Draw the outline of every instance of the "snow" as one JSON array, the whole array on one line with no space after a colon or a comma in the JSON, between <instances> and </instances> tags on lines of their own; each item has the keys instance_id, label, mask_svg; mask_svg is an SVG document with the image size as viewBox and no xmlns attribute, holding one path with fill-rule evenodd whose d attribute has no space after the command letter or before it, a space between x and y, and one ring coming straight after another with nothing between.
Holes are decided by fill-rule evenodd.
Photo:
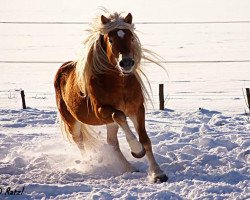
<instances>
[{"instance_id":1,"label":"snow","mask_svg":"<svg viewBox=\"0 0 250 200\"><path fill-rule=\"evenodd\" d=\"M169 78L161 69L148 65L144 68L151 82L153 93L154 109L149 104L146 115L146 129L151 139L156 159L162 169L169 178L169 182L153 184L149 181L147 175L148 166L145 158L133 159L123 131L119 130L119 139L122 151L126 157L140 172L124 173L122 164L114 153L112 147L106 144L106 133L104 127L97 128L96 136L100 141L100 146L87 154L82 154L73 143L69 142L61 132L57 117L53 85L53 78L60 64L27 64L0 63L0 194L0 199L238 199L250 199L250 117L245 114L247 110L241 88L249 87L250 81L249 76L250 72L249 63L173 63L166 66ZM204 1L193 0L187 1L129 1L108 1L96 1L85 3L79 0L72 2L64 0L59 2L46 0L40 1L9 1L1 0L0 17L1 21L90 21L99 6L103 5L112 11L130 11L137 22L194 21L237 21L248 20L250 4L247 0L237 2L232 0ZM152 49L169 61L216 60L249 60L250 44L250 24L174 24L160 25L136 24L139 36L143 44ZM66 61L74 59L80 43L87 34L83 31L88 25L54 25L0 24L0 47L1 51L0 60ZM164 83L167 109L158 112L158 83ZM8 188L20 190L24 187L24 193L20 196L9 196L2 193ZM20 88L24 89L28 110L21 110Z\"/></svg>"},{"instance_id":2,"label":"snow","mask_svg":"<svg viewBox=\"0 0 250 200\"><path fill-rule=\"evenodd\" d=\"M140 172L128 173L123 173L119 162L113 155L112 147L104 144L101 149L83 158L75 145L71 144L61 136L60 129L56 119L56 110L42 110L30 108L26 110L15 110L5 109L1 110L1 156L0 171L1 187L12 185L25 186L25 198L38 199L43 197L57 199L65 199L74 198L83 199L90 198L97 199L102 198L106 199L119 198L180 199L184 198L193 199L200 199L204 198L211 199L243 199L249 197L250 176L249 172L250 156L249 118L244 115L225 115L219 112L202 109L193 112L159 111L147 112L146 128L152 141L156 159L162 168L170 178L167 183L156 184L150 183L147 179L147 165L145 159L136 159L131 156L124 134L120 131L119 136L123 152ZM101 140L105 135L105 130L101 129ZM21 122L14 119L23 119Z\"/></svg>"}]
</instances>

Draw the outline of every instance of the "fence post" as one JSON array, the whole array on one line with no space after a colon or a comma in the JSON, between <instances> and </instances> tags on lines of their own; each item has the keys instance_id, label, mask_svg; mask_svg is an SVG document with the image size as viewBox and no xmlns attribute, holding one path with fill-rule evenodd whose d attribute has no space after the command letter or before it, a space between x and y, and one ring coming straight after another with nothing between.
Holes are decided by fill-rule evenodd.
<instances>
[{"instance_id":1,"label":"fence post","mask_svg":"<svg viewBox=\"0 0 250 200\"><path fill-rule=\"evenodd\" d=\"M24 110L25 109L26 109L25 97L24 90L21 90L22 106Z\"/></svg>"},{"instance_id":2,"label":"fence post","mask_svg":"<svg viewBox=\"0 0 250 200\"><path fill-rule=\"evenodd\" d=\"M250 112L250 89L248 88L246 88L246 93L248 105L249 110Z\"/></svg>"},{"instance_id":3,"label":"fence post","mask_svg":"<svg viewBox=\"0 0 250 200\"><path fill-rule=\"evenodd\" d=\"M160 110L164 110L164 85L163 84L159 84L159 108Z\"/></svg>"}]
</instances>

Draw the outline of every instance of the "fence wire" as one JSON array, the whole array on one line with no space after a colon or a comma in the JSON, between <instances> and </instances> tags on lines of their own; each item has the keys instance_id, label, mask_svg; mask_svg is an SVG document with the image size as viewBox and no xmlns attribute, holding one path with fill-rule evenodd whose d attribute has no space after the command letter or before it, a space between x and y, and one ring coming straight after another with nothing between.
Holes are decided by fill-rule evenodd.
<instances>
[{"instance_id":1,"label":"fence wire","mask_svg":"<svg viewBox=\"0 0 250 200\"><path fill-rule=\"evenodd\" d=\"M158 21L139 22L135 22L135 24L148 25L170 25L181 24L179 25L188 24L246 24L250 23L250 21L248 20L236 20L234 21L175 21L177 22L171 21ZM64 21L41 21L0 21L0 24L25 24L30 25L34 24L43 25L56 25L54 24L63 25L88 25L92 23L86 21L85 22L69 21L68 22Z\"/></svg>"}]
</instances>

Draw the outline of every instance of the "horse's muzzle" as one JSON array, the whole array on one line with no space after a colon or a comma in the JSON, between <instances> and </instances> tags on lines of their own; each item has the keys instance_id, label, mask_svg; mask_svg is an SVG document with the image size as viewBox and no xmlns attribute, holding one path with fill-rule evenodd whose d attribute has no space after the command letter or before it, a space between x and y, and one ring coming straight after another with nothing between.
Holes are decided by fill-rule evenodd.
<instances>
[{"instance_id":1,"label":"horse's muzzle","mask_svg":"<svg viewBox=\"0 0 250 200\"><path fill-rule=\"evenodd\" d=\"M135 63L134 59L130 58L123 58L119 63L119 65L121 68L123 72L128 73L132 72L133 71L133 67Z\"/></svg>"}]
</instances>

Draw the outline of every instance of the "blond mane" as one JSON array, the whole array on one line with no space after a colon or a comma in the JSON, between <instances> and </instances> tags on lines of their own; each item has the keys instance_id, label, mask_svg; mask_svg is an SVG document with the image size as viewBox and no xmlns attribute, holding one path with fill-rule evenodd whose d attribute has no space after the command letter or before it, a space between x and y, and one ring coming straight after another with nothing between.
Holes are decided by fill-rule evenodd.
<instances>
[{"instance_id":1,"label":"blond mane","mask_svg":"<svg viewBox=\"0 0 250 200\"><path fill-rule=\"evenodd\" d=\"M89 32L89 36L83 41L84 46L83 50L76 61L76 71L77 83L82 93L88 96L88 92L87 87L90 77L94 75L99 74L107 73L112 69L111 65L108 61L105 50L102 48L100 35L104 35L116 29L126 29L130 30L133 35L134 39L134 51L135 53L134 58L136 66L135 67L134 73L141 85L145 100L151 100L150 96L142 80L142 76L145 77L149 85L151 92L152 92L150 84L148 80L141 67L141 60L153 63L164 68L159 62L159 56L153 52L144 48L143 48L137 35L135 32L135 24L124 23L124 18L121 14L116 12L112 14L105 10L104 9L106 17L111 21L108 23L102 25L101 19L101 15L96 17L93 22L91 26L87 31Z\"/></svg>"}]
</instances>

